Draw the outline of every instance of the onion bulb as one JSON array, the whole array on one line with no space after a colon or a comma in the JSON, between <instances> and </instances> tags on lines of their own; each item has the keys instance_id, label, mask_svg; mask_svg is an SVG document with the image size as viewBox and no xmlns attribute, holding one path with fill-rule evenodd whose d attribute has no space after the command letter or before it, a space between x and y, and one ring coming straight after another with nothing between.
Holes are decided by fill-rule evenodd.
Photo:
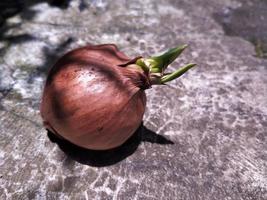
<instances>
[{"instance_id":1,"label":"onion bulb","mask_svg":"<svg viewBox=\"0 0 267 200\"><path fill-rule=\"evenodd\" d=\"M189 64L172 73L164 73L167 66L175 60L187 46L182 46L174 48L159 56L147 58L139 57L131 59L117 49L116 45L112 44L95 45L90 45L70 51L58 60L54 66L49 71L43 93L41 105L41 114L44 126L50 131L59 137L64 139L81 147L94 150L105 150L114 148L124 143L137 129L141 124L145 110L146 104L146 99L145 90L156 84L160 85L179 77L196 64Z\"/></svg>"}]
</instances>

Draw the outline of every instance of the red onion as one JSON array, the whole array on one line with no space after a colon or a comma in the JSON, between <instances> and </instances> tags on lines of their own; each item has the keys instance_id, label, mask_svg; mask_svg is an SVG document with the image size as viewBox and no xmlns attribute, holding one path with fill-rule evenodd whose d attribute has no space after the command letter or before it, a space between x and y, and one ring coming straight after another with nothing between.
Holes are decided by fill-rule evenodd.
<instances>
[{"instance_id":1,"label":"red onion","mask_svg":"<svg viewBox=\"0 0 267 200\"><path fill-rule=\"evenodd\" d=\"M131 59L117 49L116 45L110 44L91 46L75 49L68 53L58 60L54 66L50 69L44 89L41 105L41 115L43 119L44 126L56 135L65 139L77 145L88 149L103 150L114 148L124 143L136 130L141 124L146 104L146 100L145 89L150 88L154 84L163 84L180 76L186 71L195 65L189 64L170 74L165 74L164 72L167 66L177 58L186 46L177 47L160 56L148 58L139 57Z\"/></svg>"}]
</instances>

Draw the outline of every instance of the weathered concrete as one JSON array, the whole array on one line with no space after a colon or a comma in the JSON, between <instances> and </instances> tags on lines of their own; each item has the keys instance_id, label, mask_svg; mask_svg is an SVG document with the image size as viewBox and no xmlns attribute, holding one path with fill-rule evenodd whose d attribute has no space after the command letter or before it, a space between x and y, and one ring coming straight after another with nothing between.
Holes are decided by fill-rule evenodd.
<instances>
[{"instance_id":1,"label":"weathered concrete","mask_svg":"<svg viewBox=\"0 0 267 200\"><path fill-rule=\"evenodd\" d=\"M7 20L1 28L0 59L0 199L7 199L191 199L263 199L267 199L267 61L254 57L254 46L241 38L226 36L220 24L212 17L226 9L237 9L243 4L238 1L218 0L183 0L155 1L151 0L117 1L98 0L87 3L83 1L71 1L67 8L52 7L46 3L33 4ZM112 166L97 167L84 157L82 161L78 159L79 155L65 154L53 143L48 138L42 126L38 109L41 92L47 69L64 52L87 43L115 43L125 52L132 56L139 55L150 55L179 44L188 43L190 47L171 69L189 61L198 63L198 67L168 86L155 87L148 91L148 104L144 123L146 127L162 135L161 139L149 139L143 134L141 138L133 139L131 150L118 162L114 162ZM118 151L109 154L117 158ZM158 143L171 143L168 139L175 144L163 145Z\"/></svg>"}]
</instances>

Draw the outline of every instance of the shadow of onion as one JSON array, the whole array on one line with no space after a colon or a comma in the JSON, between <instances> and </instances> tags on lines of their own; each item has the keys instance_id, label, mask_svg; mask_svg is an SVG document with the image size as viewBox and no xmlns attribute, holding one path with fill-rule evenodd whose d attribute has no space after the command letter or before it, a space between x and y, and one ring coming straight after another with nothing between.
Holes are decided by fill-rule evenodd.
<instances>
[{"instance_id":1,"label":"shadow of onion","mask_svg":"<svg viewBox=\"0 0 267 200\"><path fill-rule=\"evenodd\" d=\"M47 134L52 143L56 143L61 150L68 156L72 159L82 164L99 167L109 166L117 163L123 160L134 153L142 141L166 145L169 144L174 144L173 142L161 135L157 134L151 130L147 129L142 123L136 131L125 143L118 147L108 150L91 150L83 148L73 144L68 141L59 138L52 133L53 132L48 131Z\"/></svg>"}]
</instances>

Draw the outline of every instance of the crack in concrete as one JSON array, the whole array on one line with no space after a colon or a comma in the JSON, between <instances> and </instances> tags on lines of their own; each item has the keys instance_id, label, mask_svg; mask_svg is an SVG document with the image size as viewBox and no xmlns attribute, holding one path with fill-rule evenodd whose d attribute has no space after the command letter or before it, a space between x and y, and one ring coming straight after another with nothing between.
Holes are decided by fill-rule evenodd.
<instances>
[{"instance_id":1,"label":"crack in concrete","mask_svg":"<svg viewBox=\"0 0 267 200\"><path fill-rule=\"evenodd\" d=\"M25 120L36 126L36 127L43 128L42 124L36 122L31 119L28 118L22 115L18 114L11 110L7 110L6 108L3 108L3 112L4 111L10 114L23 120Z\"/></svg>"}]
</instances>

